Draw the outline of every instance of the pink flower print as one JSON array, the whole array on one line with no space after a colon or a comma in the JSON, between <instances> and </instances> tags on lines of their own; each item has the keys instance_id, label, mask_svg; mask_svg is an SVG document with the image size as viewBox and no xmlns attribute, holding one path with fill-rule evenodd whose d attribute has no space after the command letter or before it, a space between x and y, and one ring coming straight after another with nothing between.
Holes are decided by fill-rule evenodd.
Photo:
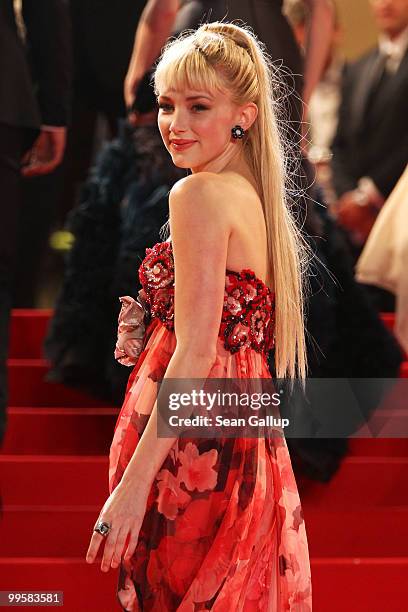
<instances>
[{"instance_id":1,"label":"pink flower print","mask_svg":"<svg viewBox=\"0 0 408 612\"><path fill-rule=\"evenodd\" d=\"M142 349L145 332L145 326L144 322L145 312L141 304L129 296L124 296L119 298L122 305L118 320L118 330L117 341L114 354L115 359L120 363L127 366L132 366L136 364Z\"/></svg>"},{"instance_id":2,"label":"pink flower print","mask_svg":"<svg viewBox=\"0 0 408 612\"><path fill-rule=\"evenodd\" d=\"M187 504L191 500L190 495L180 488L180 480L172 474L169 470L163 469L157 474L158 500L158 509L168 520L174 520L178 513L179 507Z\"/></svg>"},{"instance_id":3,"label":"pink flower print","mask_svg":"<svg viewBox=\"0 0 408 612\"><path fill-rule=\"evenodd\" d=\"M266 313L258 309L251 314L250 324L252 333L257 343L261 344L264 339L265 320L267 317Z\"/></svg>"},{"instance_id":4,"label":"pink flower print","mask_svg":"<svg viewBox=\"0 0 408 612\"><path fill-rule=\"evenodd\" d=\"M165 287L173 283L174 279L174 267L170 244L166 242L157 244L151 249L146 249L146 256L142 263L139 273L139 277L143 285L146 283L151 288L160 288Z\"/></svg>"},{"instance_id":5,"label":"pink flower print","mask_svg":"<svg viewBox=\"0 0 408 612\"><path fill-rule=\"evenodd\" d=\"M232 295L228 296L227 296L224 302L225 307L231 314L235 316L239 314L242 310L241 304L240 304L239 300L234 297Z\"/></svg>"},{"instance_id":6,"label":"pink flower print","mask_svg":"<svg viewBox=\"0 0 408 612\"><path fill-rule=\"evenodd\" d=\"M147 569L147 579L153 591L161 591L160 586L164 580L173 592L179 596L183 596L187 591L203 560L206 550L206 545L200 541L188 542L179 542L172 536L163 536L157 549L151 551L150 557ZM170 610L168 603L161 610Z\"/></svg>"},{"instance_id":7,"label":"pink flower print","mask_svg":"<svg viewBox=\"0 0 408 612\"><path fill-rule=\"evenodd\" d=\"M249 337L249 327L241 323L237 323L233 328L229 337L231 345L234 347L241 347L245 346L250 347L251 343Z\"/></svg>"},{"instance_id":8,"label":"pink flower print","mask_svg":"<svg viewBox=\"0 0 408 612\"><path fill-rule=\"evenodd\" d=\"M176 528L175 536L178 541L187 542L192 541L211 536L214 529L214 524L218 519L218 515L214 512L211 504L209 504L207 499L197 499L190 502L182 514L181 512L177 518L175 529Z\"/></svg>"},{"instance_id":9,"label":"pink flower print","mask_svg":"<svg viewBox=\"0 0 408 612\"><path fill-rule=\"evenodd\" d=\"M179 470L179 475L180 481L184 482L188 490L192 491L196 489L200 492L210 489L214 489L217 482L217 472L213 469L218 457L217 449L213 449L200 455L197 446L190 442L186 444L185 450L179 452L179 459L181 463Z\"/></svg>"},{"instance_id":10,"label":"pink flower print","mask_svg":"<svg viewBox=\"0 0 408 612\"><path fill-rule=\"evenodd\" d=\"M246 283L243 289L244 289L244 298L246 303L250 302L251 301L255 298L257 297L257 289L253 284L247 283Z\"/></svg>"}]
</instances>

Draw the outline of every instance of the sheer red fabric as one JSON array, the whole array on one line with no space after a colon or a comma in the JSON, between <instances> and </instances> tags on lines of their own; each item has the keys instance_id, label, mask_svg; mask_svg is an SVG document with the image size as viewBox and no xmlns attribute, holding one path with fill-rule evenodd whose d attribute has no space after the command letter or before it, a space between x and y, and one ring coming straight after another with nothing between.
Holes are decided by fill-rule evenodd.
<instances>
[{"instance_id":1,"label":"sheer red fabric","mask_svg":"<svg viewBox=\"0 0 408 612\"><path fill-rule=\"evenodd\" d=\"M191 612L200 610L250 612L310 612L312 608L311 579L307 538L299 496L284 435L276 438L258 438L178 439L163 464L152 486L135 553L129 563L122 563L118 588L118 600L125 611ZM174 314L174 265L170 243L160 243L147 251L139 273L153 317L146 333L144 348L130 376L124 403L118 418L110 451L109 487L112 492L119 482L149 419L157 397L157 382L163 377L176 345L173 322ZM274 306L273 294L249 269L239 272L226 271L224 308L217 345L217 357L208 377L216 378L270 378L265 354L273 344Z\"/></svg>"}]
</instances>

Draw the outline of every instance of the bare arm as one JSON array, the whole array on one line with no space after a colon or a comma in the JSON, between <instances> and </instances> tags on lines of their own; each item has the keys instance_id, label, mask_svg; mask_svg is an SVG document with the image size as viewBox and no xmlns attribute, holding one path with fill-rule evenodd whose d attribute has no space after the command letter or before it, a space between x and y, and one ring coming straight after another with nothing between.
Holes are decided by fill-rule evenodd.
<instances>
[{"instance_id":1,"label":"bare arm","mask_svg":"<svg viewBox=\"0 0 408 612\"><path fill-rule=\"evenodd\" d=\"M335 17L333 3L329 0L305 0L309 10L309 17L307 26L305 66L304 74L305 80L303 95L303 100L306 105L309 102L312 92L320 80L326 66L330 50L332 37L334 29Z\"/></svg>"},{"instance_id":2,"label":"bare arm","mask_svg":"<svg viewBox=\"0 0 408 612\"><path fill-rule=\"evenodd\" d=\"M170 198L170 224L175 265L175 331L177 342L176 348L166 370L164 379L206 379L216 359L216 349L223 306L228 242L231 230L223 208L218 205L222 196L211 183L208 173L201 173L179 181L172 190ZM157 434L157 400L147 425L127 466L120 482L108 499L98 518L112 526L112 530L107 537L101 567L103 571L118 566L123 554L128 560L135 551L150 489L157 474L175 442L176 437L159 438ZM103 539L102 535L94 532L87 553L87 562L93 563ZM129 536L126 553L124 548Z\"/></svg>"},{"instance_id":3,"label":"bare arm","mask_svg":"<svg viewBox=\"0 0 408 612\"><path fill-rule=\"evenodd\" d=\"M166 370L165 378L176 379L206 378L214 362L224 299L226 261L230 229L225 214L219 206L220 195L209 182L205 174L186 177L173 188L170 197L170 224L175 264L175 330L177 346ZM133 456L126 469L123 477L131 486L134 479L138 482L145 478L150 486L174 443L175 438L157 438L157 406L156 402L152 415Z\"/></svg>"},{"instance_id":4,"label":"bare arm","mask_svg":"<svg viewBox=\"0 0 408 612\"><path fill-rule=\"evenodd\" d=\"M128 108L133 104L135 97L135 92L144 75L150 68L159 55L161 50L171 33L180 3L180 0L148 0L140 19L136 33L133 51L125 81L124 89L125 101Z\"/></svg>"}]
</instances>

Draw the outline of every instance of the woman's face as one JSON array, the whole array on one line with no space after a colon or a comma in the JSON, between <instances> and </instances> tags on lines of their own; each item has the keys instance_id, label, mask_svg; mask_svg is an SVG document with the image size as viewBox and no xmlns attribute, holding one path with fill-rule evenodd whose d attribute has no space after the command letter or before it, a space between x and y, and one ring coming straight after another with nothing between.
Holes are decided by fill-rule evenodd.
<instances>
[{"instance_id":1,"label":"woman's face","mask_svg":"<svg viewBox=\"0 0 408 612\"><path fill-rule=\"evenodd\" d=\"M188 90L178 91L169 88L161 92L158 97L159 107L158 123L160 132L165 145L171 156L174 164L181 168L189 168L196 171L207 169L210 164L218 159L228 158L236 152L236 144L231 135L231 129L238 123L240 116L238 107L232 103L228 94L217 91L204 91Z\"/></svg>"}]
</instances>

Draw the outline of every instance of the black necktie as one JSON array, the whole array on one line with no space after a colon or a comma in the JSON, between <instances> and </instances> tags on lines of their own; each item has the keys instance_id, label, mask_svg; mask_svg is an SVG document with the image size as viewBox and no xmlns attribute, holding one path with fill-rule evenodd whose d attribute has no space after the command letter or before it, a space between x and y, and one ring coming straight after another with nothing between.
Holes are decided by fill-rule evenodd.
<instances>
[{"instance_id":1,"label":"black necktie","mask_svg":"<svg viewBox=\"0 0 408 612\"><path fill-rule=\"evenodd\" d=\"M368 87L368 90L366 94L364 107L363 122L366 127L370 126L374 122L375 124L376 107L376 103L379 96L386 86L387 83L393 75L387 68L387 63L389 56L383 53L380 53L377 59L376 65L374 66Z\"/></svg>"},{"instance_id":2,"label":"black necktie","mask_svg":"<svg viewBox=\"0 0 408 612\"><path fill-rule=\"evenodd\" d=\"M371 104L374 100L379 92L387 81L391 74L387 69L387 62L389 58L389 55L382 52L380 52L373 70L368 88L368 91L366 99L366 108L370 109L369 108Z\"/></svg>"}]
</instances>

